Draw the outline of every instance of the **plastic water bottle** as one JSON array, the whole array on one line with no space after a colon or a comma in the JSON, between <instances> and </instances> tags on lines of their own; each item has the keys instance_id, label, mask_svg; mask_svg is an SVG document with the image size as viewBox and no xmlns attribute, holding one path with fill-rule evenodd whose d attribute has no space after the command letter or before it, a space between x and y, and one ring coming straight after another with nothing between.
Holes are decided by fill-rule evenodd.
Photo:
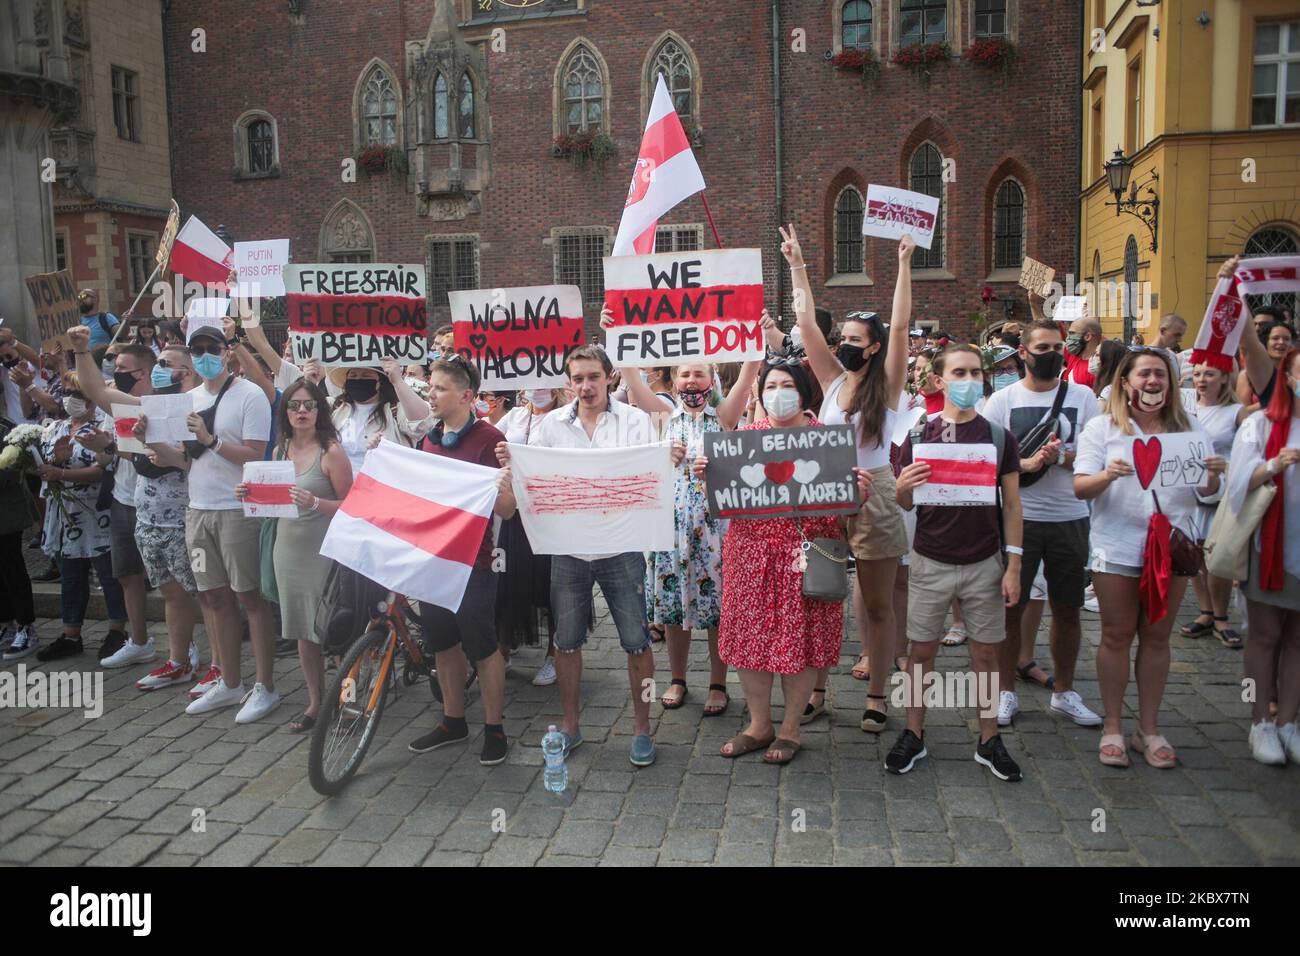
<instances>
[{"instance_id":1,"label":"plastic water bottle","mask_svg":"<svg viewBox=\"0 0 1300 956\"><path fill-rule=\"evenodd\" d=\"M545 760L544 781L545 790L555 793L562 793L567 789L568 779L568 772L565 762L565 745L564 738L555 725L551 725L542 739L541 746Z\"/></svg>"}]
</instances>

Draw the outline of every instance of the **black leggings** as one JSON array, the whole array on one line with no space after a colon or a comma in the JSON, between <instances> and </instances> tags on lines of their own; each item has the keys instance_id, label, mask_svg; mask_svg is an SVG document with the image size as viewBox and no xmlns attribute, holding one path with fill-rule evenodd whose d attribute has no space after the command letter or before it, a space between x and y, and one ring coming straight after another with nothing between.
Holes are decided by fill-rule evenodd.
<instances>
[{"instance_id":1,"label":"black leggings","mask_svg":"<svg viewBox=\"0 0 1300 956\"><path fill-rule=\"evenodd\" d=\"M19 530L0 536L0 623L15 622L19 627L34 624L35 618L32 585L27 571L23 548L23 532Z\"/></svg>"}]
</instances>

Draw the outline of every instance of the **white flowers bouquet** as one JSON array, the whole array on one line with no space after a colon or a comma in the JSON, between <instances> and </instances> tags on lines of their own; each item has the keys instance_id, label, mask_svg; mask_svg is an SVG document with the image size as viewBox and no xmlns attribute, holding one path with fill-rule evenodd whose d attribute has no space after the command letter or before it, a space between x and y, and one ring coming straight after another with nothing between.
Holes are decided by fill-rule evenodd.
<instances>
[{"instance_id":1,"label":"white flowers bouquet","mask_svg":"<svg viewBox=\"0 0 1300 956\"><path fill-rule=\"evenodd\" d=\"M0 452L0 468L7 470L34 471L37 465L43 462L40 447L44 432L40 426L32 424L23 424L14 427L5 436L3 448Z\"/></svg>"},{"instance_id":2,"label":"white flowers bouquet","mask_svg":"<svg viewBox=\"0 0 1300 956\"><path fill-rule=\"evenodd\" d=\"M429 391L429 384L422 380L412 377L406 377L404 380L420 398L427 400Z\"/></svg>"}]
</instances>

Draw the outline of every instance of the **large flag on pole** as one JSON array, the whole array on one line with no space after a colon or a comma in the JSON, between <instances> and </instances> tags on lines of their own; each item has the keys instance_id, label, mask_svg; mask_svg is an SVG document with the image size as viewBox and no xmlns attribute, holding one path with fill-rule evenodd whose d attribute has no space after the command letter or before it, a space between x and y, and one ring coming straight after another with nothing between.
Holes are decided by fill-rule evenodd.
<instances>
[{"instance_id":1,"label":"large flag on pole","mask_svg":"<svg viewBox=\"0 0 1300 956\"><path fill-rule=\"evenodd\" d=\"M191 216L176 235L171 251L169 267L172 272L198 283L225 286L233 267L233 250L195 216Z\"/></svg>"},{"instance_id":2,"label":"large flag on pole","mask_svg":"<svg viewBox=\"0 0 1300 956\"><path fill-rule=\"evenodd\" d=\"M434 455L385 440L369 452L350 490L332 519L321 548L321 554L406 597L458 611L475 561L490 525L497 494L497 469Z\"/></svg>"},{"instance_id":3,"label":"large flag on pole","mask_svg":"<svg viewBox=\"0 0 1300 956\"><path fill-rule=\"evenodd\" d=\"M663 75L659 73L654 97L612 255L616 256L654 253L655 228L659 219L682 201L707 188L679 116L674 108Z\"/></svg>"}]
</instances>

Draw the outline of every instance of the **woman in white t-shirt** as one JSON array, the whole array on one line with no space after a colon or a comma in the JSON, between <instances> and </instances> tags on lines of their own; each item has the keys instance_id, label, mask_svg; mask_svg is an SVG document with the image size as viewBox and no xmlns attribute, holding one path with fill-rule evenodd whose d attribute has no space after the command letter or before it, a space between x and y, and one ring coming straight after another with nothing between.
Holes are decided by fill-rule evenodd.
<instances>
[{"instance_id":1,"label":"woman in white t-shirt","mask_svg":"<svg viewBox=\"0 0 1300 956\"><path fill-rule=\"evenodd\" d=\"M331 416L341 443L352 465L354 475L359 473L367 451L378 436L411 447L432 428L434 421L428 402L420 398L404 380L401 366L391 359L385 359L384 372L371 368L333 368L328 375L329 380L343 392L334 400Z\"/></svg>"},{"instance_id":2,"label":"woman in white t-shirt","mask_svg":"<svg viewBox=\"0 0 1300 956\"><path fill-rule=\"evenodd\" d=\"M1158 716L1169 669L1169 641L1173 615L1184 594L1187 578L1172 576L1158 552L1148 555L1148 538L1160 535L1161 523L1151 521L1157 505L1152 484L1154 474L1146 476L1147 489L1135 470L1134 439L1145 441L1147 436L1184 432L1205 433L1201 424L1188 416L1176 388L1172 365L1162 350L1143 348L1128 353L1118 367L1109 401L1082 431L1074 467L1074 492L1079 498L1092 501L1090 571L1100 607L1102 638L1097 654L1097 673L1106 714L1098 757L1104 765L1123 767L1130 765L1121 724L1124 695L1129 681L1129 658L1135 636L1138 641L1136 672L1139 700L1139 728L1129 743L1153 767L1165 769L1176 765L1176 751L1159 732ZM1174 529L1190 532L1199 497L1217 494L1225 462L1221 456L1206 457L1206 485L1197 490L1189 486L1160 487L1158 506Z\"/></svg>"}]
</instances>

